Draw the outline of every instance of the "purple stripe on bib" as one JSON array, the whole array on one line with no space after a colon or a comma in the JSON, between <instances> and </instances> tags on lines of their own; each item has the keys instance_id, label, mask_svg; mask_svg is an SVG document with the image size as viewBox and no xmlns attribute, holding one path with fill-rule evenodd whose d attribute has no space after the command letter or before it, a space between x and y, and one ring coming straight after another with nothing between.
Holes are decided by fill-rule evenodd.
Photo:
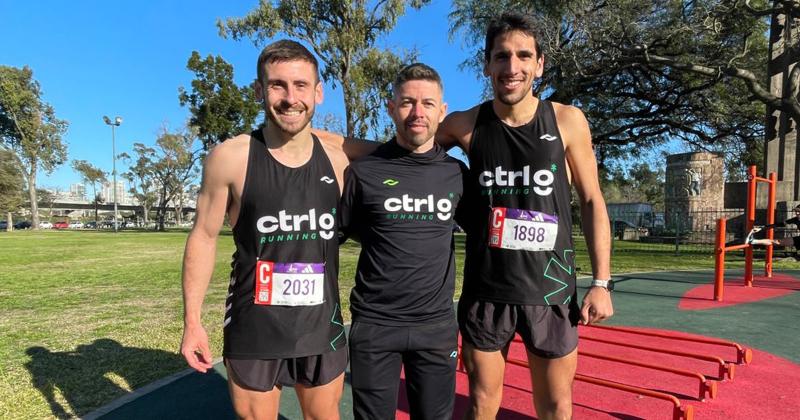
<instances>
[{"instance_id":1,"label":"purple stripe on bib","mask_svg":"<svg viewBox=\"0 0 800 420\"><path fill-rule=\"evenodd\" d=\"M325 263L275 263L272 270L276 273L287 274L323 274L325 269Z\"/></svg>"},{"instance_id":2,"label":"purple stripe on bib","mask_svg":"<svg viewBox=\"0 0 800 420\"><path fill-rule=\"evenodd\" d=\"M550 223L558 223L558 218L557 216L531 210L516 209L507 208L505 217L507 218L519 220L536 221Z\"/></svg>"}]
</instances>

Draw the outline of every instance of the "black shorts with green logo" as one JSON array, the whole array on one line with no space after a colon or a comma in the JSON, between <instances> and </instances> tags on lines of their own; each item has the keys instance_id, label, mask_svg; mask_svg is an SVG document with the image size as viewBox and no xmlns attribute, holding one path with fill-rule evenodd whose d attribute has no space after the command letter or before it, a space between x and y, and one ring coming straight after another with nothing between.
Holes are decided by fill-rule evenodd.
<instances>
[{"instance_id":1,"label":"black shorts with green logo","mask_svg":"<svg viewBox=\"0 0 800 420\"><path fill-rule=\"evenodd\" d=\"M564 305L521 305L492 302L462 297L458 304L458 321L462 339L481 351L498 351L504 349L514 337L515 333L519 333L528 351L536 356L550 359L562 357L570 353L577 347L578 339L577 325L580 318L580 309L574 301Z\"/></svg>"}]
</instances>

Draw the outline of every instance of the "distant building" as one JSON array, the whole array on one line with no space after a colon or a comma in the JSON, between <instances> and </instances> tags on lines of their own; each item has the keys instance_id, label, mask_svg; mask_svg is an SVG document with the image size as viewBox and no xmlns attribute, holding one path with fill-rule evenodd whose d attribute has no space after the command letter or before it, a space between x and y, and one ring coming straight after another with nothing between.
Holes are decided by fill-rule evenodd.
<instances>
[{"instance_id":1,"label":"distant building","mask_svg":"<svg viewBox=\"0 0 800 420\"><path fill-rule=\"evenodd\" d=\"M116 186L116 198L118 204L133 204L130 196L125 186L125 181L117 181ZM103 182L101 193L103 198L106 203L114 203L114 190L113 185L114 183L110 181Z\"/></svg>"},{"instance_id":2,"label":"distant building","mask_svg":"<svg viewBox=\"0 0 800 420\"><path fill-rule=\"evenodd\" d=\"M86 193L86 188L84 184L80 183L75 183L70 185L69 190L69 197L74 200L83 201L87 200Z\"/></svg>"}]
</instances>

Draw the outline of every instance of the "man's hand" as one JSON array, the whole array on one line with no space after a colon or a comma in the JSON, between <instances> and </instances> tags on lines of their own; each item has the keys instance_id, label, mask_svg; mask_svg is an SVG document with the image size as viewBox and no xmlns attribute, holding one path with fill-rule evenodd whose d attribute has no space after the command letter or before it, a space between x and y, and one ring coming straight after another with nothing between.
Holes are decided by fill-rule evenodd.
<instances>
[{"instance_id":1,"label":"man's hand","mask_svg":"<svg viewBox=\"0 0 800 420\"><path fill-rule=\"evenodd\" d=\"M208 340L207 333L201 325L190 327L185 327L181 347L181 352L189 366L200 372L205 373L213 366L212 361L213 359L208 344Z\"/></svg>"},{"instance_id":2,"label":"man's hand","mask_svg":"<svg viewBox=\"0 0 800 420\"><path fill-rule=\"evenodd\" d=\"M581 322L586 325L603 321L613 315L613 308L610 291L602 287L595 286L590 288L583 299L581 311Z\"/></svg>"}]
</instances>

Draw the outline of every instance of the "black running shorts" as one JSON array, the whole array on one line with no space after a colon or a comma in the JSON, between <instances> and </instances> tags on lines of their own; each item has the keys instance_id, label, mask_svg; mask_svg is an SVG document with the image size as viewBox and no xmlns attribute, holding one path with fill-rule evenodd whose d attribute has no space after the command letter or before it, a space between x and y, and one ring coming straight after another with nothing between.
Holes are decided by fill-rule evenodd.
<instances>
[{"instance_id":1,"label":"black running shorts","mask_svg":"<svg viewBox=\"0 0 800 420\"><path fill-rule=\"evenodd\" d=\"M348 362L348 354L347 347L343 347L335 351L324 353L320 355L285 359L224 359L231 380L239 386L245 389L264 392L272 390L276 384L282 386L291 386L300 385L312 387L328 384L344 372Z\"/></svg>"},{"instance_id":2,"label":"black running shorts","mask_svg":"<svg viewBox=\"0 0 800 420\"><path fill-rule=\"evenodd\" d=\"M549 359L562 357L570 353L577 347L578 339L577 327L580 316L580 310L576 303L561 305L519 305L491 302L474 299L462 298L458 304L458 316L459 328L463 338L479 351L498 351L504 349L514 337L515 333L519 333L528 351L536 356Z\"/></svg>"}]
</instances>

